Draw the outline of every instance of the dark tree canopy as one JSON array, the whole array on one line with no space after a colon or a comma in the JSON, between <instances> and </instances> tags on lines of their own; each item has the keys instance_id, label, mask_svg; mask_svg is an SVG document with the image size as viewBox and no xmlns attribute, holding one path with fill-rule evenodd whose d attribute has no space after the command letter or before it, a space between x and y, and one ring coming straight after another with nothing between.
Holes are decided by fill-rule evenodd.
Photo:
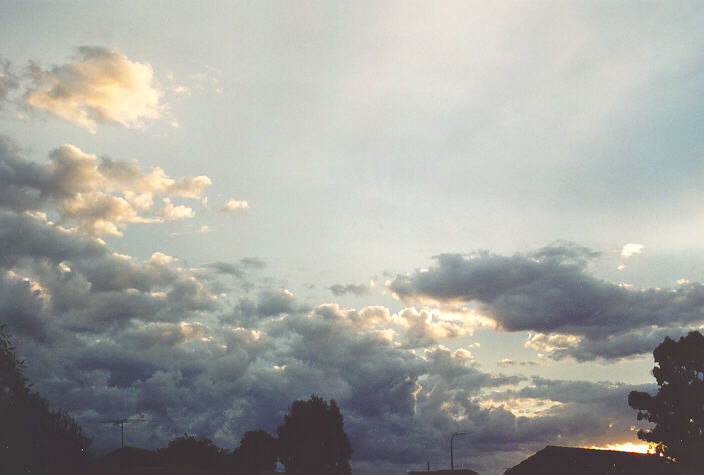
<instances>
[{"instance_id":1,"label":"dark tree canopy","mask_svg":"<svg viewBox=\"0 0 704 475\"><path fill-rule=\"evenodd\" d=\"M263 430L254 430L245 433L240 442L240 446L233 451L232 457L233 461L232 465L236 469L237 473L255 473L265 471L271 471L275 470L278 456L278 443L276 438Z\"/></svg>"},{"instance_id":2,"label":"dark tree canopy","mask_svg":"<svg viewBox=\"0 0 704 475\"><path fill-rule=\"evenodd\" d=\"M331 399L330 404L318 396L312 395L308 401L297 400L292 403L284 419L284 423L277 428L280 458L287 472L304 473L332 473L347 474L351 473L349 461L353 452L347 437L343 429L343 418L335 401Z\"/></svg>"},{"instance_id":3,"label":"dark tree canopy","mask_svg":"<svg viewBox=\"0 0 704 475\"><path fill-rule=\"evenodd\" d=\"M27 380L23 375L24 363L17 358L9 338L4 330L4 326L0 326L0 466L11 473L58 473L71 472L75 473L87 464L90 439L83 434L80 426L68 415L62 412L51 410L47 401L37 393L31 390Z\"/></svg>"},{"instance_id":4,"label":"dark tree canopy","mask_svg":"<svg viewBox=\"0 0 704 475\"><path fill-rule=\"evenodd\" d=\"M656 451L679 462L690 463L704 460L704 336L698 332L690 332L686 337L682 337L676 342L668 337L655 349L653 354L656 365L652 370L660 389L655 396L642 392L634 391L629 394L628 401L629 405L638 411L638 420L646 420L656 425L651 429L638 431L639 439L650 442L656 447Z\"/></svg>"},{"instance_id":5,"label":"dark tree canopy","mask_svg":"<svg viewBox=\"0 0 704 475\"><path fill-rule=\"evenodd\" d=\"M191 467L195 467L208 470L217 468L222 466L225 451L214 444L210 439L197 437L186 433L183 437L178 437L170 441L166 449L159 449L164 451L169 460L181 462L186 464Z\"/></svg>"}]
</instances>

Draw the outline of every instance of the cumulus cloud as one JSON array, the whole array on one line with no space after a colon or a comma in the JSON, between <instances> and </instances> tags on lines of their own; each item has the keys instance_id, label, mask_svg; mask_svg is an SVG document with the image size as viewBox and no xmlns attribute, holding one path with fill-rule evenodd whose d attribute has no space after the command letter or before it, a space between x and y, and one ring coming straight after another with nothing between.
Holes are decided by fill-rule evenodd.
<instances>
[{"instance_id":1,"label":"cumulus cloud","mask_svg":"<svg viewBox=\"0 0 704 475\"><path fill-rule=\"evenodd\" d=\"M217 209L222 212L231 214L242 213L247 213L249 210L249 205L247 201L230 199L225 205Z\"/></svg>"},{"instance_id":2,"label":"cumulus cloud","mask_svg":"<svg viewBox=\"0 0 704 475\"><path fill-rule=\"evenodd\" d=\"M42 110L86 128L94 134L98 124L116 124L129 128L144 128L145 120L156 119L164 115L166 106L160 102L163 94L155 83L153 69L149 63L131 61L121 52L115 48L108 48L83 46L79 48L74 61L45 70L36 65L32 65L31 70L32 84L24 94L24 102L31 107Z\"/></svg>"},{"instance_id":3,"label":"cumulus cloud","mask_svg":"<svg viewBox=\"0 0 704 475\"><path fill-rule=\"evenodd\" d=\"M173 346L185 343L194 339L203 338L210 334L210 330L207 326L197 322L181 322L177 323L165 322L150 322L125 332L122 337L134 341L140 348L149 348L155 345L160 345Z\"/></svg>"},{"instance_id":4,"label":"cumulus cloud","mask_svg":"<svg viewBox=\"0 0 704 475\"><path fill-rule=\"evenodd\" d=\"M652 351L653 329L689 328L704 323L704 288L701 283L681 282L673 289L648 288L642 289L599 279L588 272L588 263L598 255L589 249L568 245L555 245L529 253L504 256L482 252L467 257L455 254L444 254L436 257L437 265L426 270L398 276L389 283L389 289L403 302L471 304L482 314L494 320L501 331L537 331L528 345L555 357L567 353L580 359L613 358Z\"/></svg>"},{"instance_id":5,"label":"cumulus cloud","mask_svg":"<svg viewBox=\"0 0 704 475\"><path fill-rule=\"evenodd\" d=\"M472 333L474 328L459 321L450 320L443 318L442 314L426 309L418 310L412 307L404 309L393 316L393 321L405 330L406 344L411 348L424 347L439 343L441 339L452 338L457 338Z\"/></svg>"},{"instance_id":6,"label":"cumulus cloud","mask_svg":"<svg viewBox=\"0 0 704 475\"><path fill-rule=\"evenodd\" d=\"M438 313L409 308L392 315L386 307L370 306L358 310L325 303L309 310L284 289L262 290L255 301L239 305L240 318L248 323L204 321L217 308L192 275L177 266L177 259L157 251L143 263L111 252L103 242L24 214L5 214L0 225L0 267L39 276L38 280L16 276L0 280L16 297L7 304L25 309L11 324L20 338L22 355L32 362L30 374L42 394L72 413L95 438L98 449L106 447L114 434L98 421L136 415L150 421L143 431L129 433L130 444L157 448L185 431L209 437L223 447L233 448L245 430L260 427L273 432L290 401L314 393L337 399L345 417L345 428L355 448L354 469L361 471L382 466L407 468L446 456L446 434L459 430L466 431L464 462L480 468L493 466L498 458L518 461L534 449L559 440L565 444L622 434L625 422L618 394L632 388L620 385L607 392L605 383L594 384L590 399L565 383L483 373L468 348L449 349L434 342L461 329ZM260 261L247 259L236 262L239 269L262 266ZM408 345L410 339L430 345L417 351ZM587 419L577 402L589 405L592 416ZM526 416L525 403L538 407ZM40 339L38 328L54 337ZM217 265L219 271L234 271L226 265Z\"/></svg>"},{"instance_id":7,"label":"cumulus cloud","mask_svg":"<svg viewBox=\"0 0 704 475\"><path fill-rule=\"evenodd\" d=\"M133 320L155 321L160 320L172 321L198 311L214 309L214 298L200 282L187 272L173 267L171 260L161 253L155 253L147 262L139 263L128 257L113 253L102 241L73 232L38 217L0 213L0 267L35 281L39 293L34 293L43 310L56 318L60 316L65 325L76 330L93 331L97 328L121 327Z\"/></svg>"},{"instance_id":8,"label":"cumulus cloud","mask_svg":"<svg viewBox=\"0 0 704 475\"><path fill-rule=\"evenodd\" d=\"M67 144L51 151L47 164L38 164L27 160L21 155L17 146L9 139L0 137L0 168L4 171L0 176L0 207L19 212L30 210L41 210L50 205L58 212L62 223L75 224L82 233L97 235L122 235L121 228L130 223L152 223L191 218L196 214L189 206L173 204L172 198L198 198L212 181L206 176L171 178L158 166L147 172L143 172L135 161L119 161L87 153L75 146ZM162 195L162 206L154 209L154 197Z\"/></svg>"},{"instance_id":9,"label":"cumulus cloud","mask_svg":"<svg viewBox=\"0 0 704 475\"><path fill-rule=\"evenodd\" d=\"M651 353L655 347L663 341L665 337L678 338L697 328L693 326L660 327L645 327L619 335L610 335L603 338L592 338L575 335L538 333L530 335L523 346L534 349L542 355L555 360L560 360L569 357L581 362L593 360L597 358L609 360L624 358L631 358Z\"/></svg>"},{"instance_id":10,"label":"cumulus cloud","mask_svg":"<svg viewBox=\"0 0 704 475\"><path fill-rule=\"evenodd\" d=\"M633 243L626 243L623 247L620 253L621 258L626 259L631 257L636 254L640 254L644 246L643 244Z\"/></svg>"}]
</instances>

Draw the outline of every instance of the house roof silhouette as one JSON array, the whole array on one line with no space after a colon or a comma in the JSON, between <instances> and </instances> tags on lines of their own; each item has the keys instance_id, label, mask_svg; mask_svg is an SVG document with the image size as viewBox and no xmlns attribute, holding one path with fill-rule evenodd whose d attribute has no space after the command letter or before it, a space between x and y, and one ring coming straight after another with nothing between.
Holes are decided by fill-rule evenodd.
<instances>
[{"instance_id":1,"label":"house roof silhouette","mask_svg":"<svg viewBox=\"0 0 704 475\"><path fill-rule=\"evenodd\" d=\"M558 473L568 473L572 475L627 475L631 474L650 475L672 474L677 473L673 465L666 460L656 455L620 451L554 446L546 446L546 447L520 463L504 472L505 475L538 475Z\"/></svg>"},{"instance_id":2,"label":"house roof silhouette","mask_svg":"<svg viewBox=\"0 0 704 475\"><path fill-rule=\"evenodd\" d=\"M433 470L429 471L425 470L417 471L412 471L408 472L408 475L479 475L478 472L468 469L455 469L453 470Z\"/></svg>"}]
</instances>

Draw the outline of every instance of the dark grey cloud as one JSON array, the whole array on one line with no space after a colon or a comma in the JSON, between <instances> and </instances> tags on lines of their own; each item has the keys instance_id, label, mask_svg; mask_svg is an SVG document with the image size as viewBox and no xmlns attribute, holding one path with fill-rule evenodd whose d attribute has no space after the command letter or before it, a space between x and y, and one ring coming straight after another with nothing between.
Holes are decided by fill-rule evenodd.
<instances>
[{"instance_id":1,"label":"dark grey cloud","mask_svg":"<svg viewBox=\"0 0 704 475\"><path fill-rule=\"evenodd\" d=\"M516 398L529 398L549 400L565 404L569 403L586 404L599 404L617 411L629 412L627 401L627 396L630 391L652 391L656 389L656 384L645 384L637 385L615 382L600 382L556 380L537 376L530 378L532 383L518 390L508 390L504 392L492 394L492 399L507 401Z\"/></svg>"},{"instance_id":2,"label":"dark grey cloud","mask_svg":"<svg viewBox=\"0 0 704 475\"><path fill-rule=\"evenodd\" d=\"M102 241L64 229L36 215L0 213L0 267L26 279L35 296L34 301L42 308L41 312L32 311L30 317L22 319L22 328L36 328L35 336L40 339L47 324L28 324L41 314L46 322L56 322L75 331L99 332L111 327L126 326L132 320L155 321L176 321L191 316L195 312L216 309L216 301L203 284L188 273L171 266L171 258L157 252L147 262L137 263L128 257L115 254Z\"/></svg>"},{"instance_id":3,"label":"dark grey cloud","mask_svg":"<svg viewBox=\"0 0 704 475\"><path fill-rule=\"evenodd\" d=\"M663 334L651 328L690 327L704 323L704 287L701 283L683 282L675 289L648 288L640 289L599 279L588 272L588 263L599 255L588 249L567 244L547 247L531 253L504 256L483 252L468 257L456 254L444 254L436 257L436 265L427 270L398 276L389 283L390 290L404 302L428 302L473 304L484 314L495 320L499 329L505 331L520 331L529 330L539 332L547 339L554 334L556 342L563 335L573 335L577 337L566 346L546 345L547 350L569 350L570 355L586 360L600 357L613 358L652 351L652 343Z\"/></svg>"},{"instance_id":4,"label":"dark grey cloud","mask_svg":"<svg viewBox=\"0 0 704 475\"><path fill-rule=\"evenodd\" d=\"M263 269L266 267L266 263L264 260L254 257L247 257L240 259L239 264L243 267L250 269Z\"/></svg>"},{"instance_id":5,"label":"dark grey cloud","mask_svg":"<svg viewBox=\"0 0 704 475\"><path fill-rule=\"evenodd\" d=\"M518 366L522 367L529 366L538 366L539 364L537 361L531 360L518 361L507 358L504 358L496 363L500 366Z\"/></svg>"},{"instance_id":6,"label":"dark grey cloud","mask_svg":"<svg viewBox=\"0 0 704 475\"><path fill-rule=\"evenodd\" d=\"M252 275L258 271L266 268L266 262L258 258L250 257L245 257L236 262L225 262L217 261L207 265L206 268L211 269L216 274L229 275L237 279L240 287L246 291L252 290L254 286Z\"/></svg>"},{"instance_id":7,"label":"dark grey cloud","mask_svg":"<svg viewBox=\"0 0 704 475\"><path fill-rule=\"evenodd\" d=\"M134 321L155 322L177 322L193 316L196 312L211 311L218 307L214 297L190 271L174 266L175 258L154 251L150 259L140 263L130 257L113 252L105 242L85 234L82 222L86 219L99 227L114 227L122 218L112 216L112 211L85 206L85 196L93 204L99 203L102 195L127 203L123 199L97 191L102 185L107 190L129 183L124 196L131 196L137 208L150 207L152 193L170 192L180 196L196 196L209 181L206 177L171 179L158 168L145 175L134 163L123 163L104 158L100 167L96 158L66 144L50 153L48 164L36 164L24 158L19 147L10 139L0 136L0 268L4 273L1 290L9 292L0 309L6 321L12 322L17 333L39 341L56 337L64 330L97 334L112 329L129 327ZM64 216L73 216L76 227L65 227ZM52 222L44 212L63 217L59 224Z\"/></svg>"},{"instance_id":8,"label":"dark grey cloud","mask_svg":"<svg viewBox=\"0 0 704 475\"><path fill-rule=\"evenodd\" d=\"M648 354L668 336L675 339L697 329L699 326L679 326L675 327L645 327L620 335L614 335L596 339L587 337L576 338L559 335L534 334L526 341L526 346L548 355L552 359L559 360L569 357L581 362L589 361L599 358L607 360L634 357L638 355Z\"/></svg>"},{"instance_id":9,"label":"dark grey cloud","mask_svg":"<svg viewBox=\"0 0 704 475\"><path fill-rule=\"evenodd\" d=\"M233 448L245 430L260 427L273 432L291 401L314 393L337 399L344 413L345 427L355 448L354 469L366 474L384 466L395 470L413 468L431 459L436 466L446 458L447 435L459 429L468 433L458 445L457 463L489 468L508 453L517 461L534 449L558 441L566 444L616 434L608 426L616 421L622 432L626 416L616 419L612 404L622 405L618 392L625 398L630 386L593 383L589 387L513 376L494 375L483 372L469 351L462 349L452 351L439 345L417 352L398 345L393 336L368 325L378 311L356 311L326 304L306 312L293 302L279 318L262 319L255 330L220 324L215 329L199 322L136 322L109 332L100 332L96 323L95 337L79 340L73 345L49 347L31 339L23 341L23 356L41 366L36 386L55 404L72 412L95 438L97 449L116 446L114 430L99 421L137 415L150 421L127 432L128 443L148 447L158 447L186 431L213 438L221 446ZM546 406L542 413L530 418L513 414L510 403L517 398L562 402L562 407ZM590 416L576 404L590 404ZM528 388L505 390L527 383ZM486 404L487 393L495 402Z\"/></svg>"},{"instance_id":10,"label":"dark grey cloud","mask_svg":"<svg viewBox=\"0 0 704 475\"><path fill-rule=\"evenodd\" d=\"M356 296L362 296L367 295L371 292L369 286L362 284L357 285L353 284L348 284L344 285L340 284L335 284L329 287L334 296L343 296L349 294Z\"/></svg>"},{"instance_id":11,"label":"dark grey cloud","mask_svg":"<svg viewBox=\"0 0 704 475\"><path fill-rule=\"evenodd\" d=\"M30 336L40 342L46 342L51 335L51 320L46 317L42 293L30 280L5 273L0 276L0 322L10 325L14 332L22 336Z\"/></svg>"},{"instance_id":12,"label":"dark grey cloud","mask_svg":"<svg viewBox=\"0 0 704 475\"><path fill-rule=\"evenodd\" d=\"M231 323L247 327L257 327L263 320L285 314L294 313L306 308L297 304L294 295L289 291L285 289L272 289L268 288L262 290L258 293L256 302L247 297L241 297L238 302L230 313L220 317L221 322Z\"/></svg>"},{"instance_id":13,"label":"dark grey cloud","mask_svg":"<svg viewBox=\"0 0 704 475\"><path fill-rule=\"evenodd\" d=\"M246 266L243 266L241 262L239 263L217 262L212 263L207 266L213 269L218 273L228 275L232 275L239 278L244 278Z\"/></svg>"},{"instance_id":14,"label":"dark grey cloud","mask_svg":"<svg viewBox=\"0 0 704 475\"><path fill-rule=\"evenodd\" d=\"M12 140L0 134L0 208L8 208L16 212L20 212L30 209L38 209L45 200L49 175L44 167L24 159L21 154L19 146Z\"/></svg>"},{"instance_id":15,"label":"dark grey cloud","mask_svg":"<svg viewBox=\"0 0 704 475\"><path fill-rule=\"evenodd\" d=\"M185 431L212 438L222 447L233 448L246 429L262 428L274 433L290 401L315 393L339 401L355 452L355 469L361 473L384 467L395 470L417 467L430 459L436 466L446 458L447 434L460 430L467 432L458 448L457 461L480 469L495 467L498 460L517 460L548 443L583 443L626 436L634 418L622 408L629 386L603 383L563 383L483 372L468 349L448 350L437 342L466 331L458 321L447 321L427 310L406 309L393 315L384 306L349 310L332 303L309 309L285 289L263 289L254 300L241 299L229 317L218 319L218 304L196 277L173 265L173 259L157 252L144 263L113 253L103 241L62 228L35 214L4 212L0 214L0 266L6 274L0 282L0 312L20 339L18 347L31 368L28 374L54 405L70 411L94 438L97 450L116 447L115 428L100 422L136 415L149 421L126 432L128 443L148 447L162 446ZM529 417L520 414L520 400L528 400L539 409Z\"/></svg>"}]
</instances>

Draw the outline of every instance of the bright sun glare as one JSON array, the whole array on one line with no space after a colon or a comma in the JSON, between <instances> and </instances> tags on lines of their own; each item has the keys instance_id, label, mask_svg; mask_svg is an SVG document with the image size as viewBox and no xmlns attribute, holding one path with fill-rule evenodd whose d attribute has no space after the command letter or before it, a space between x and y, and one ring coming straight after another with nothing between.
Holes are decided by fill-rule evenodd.
<instances>
[{"instance_id":1,"label":"bright sun glare","mask_svg":"<svg viewBox=\"0 0 704 475\"><path fill-rule=\"evenodd\" d=\"M630 452L645 453L655 453L650 448L649 444L641 443L637 443L628 442L624 443L608 444L604 446L593 446L588 448L603 450L613 450Z\"/></svg>"}]
</instances>

